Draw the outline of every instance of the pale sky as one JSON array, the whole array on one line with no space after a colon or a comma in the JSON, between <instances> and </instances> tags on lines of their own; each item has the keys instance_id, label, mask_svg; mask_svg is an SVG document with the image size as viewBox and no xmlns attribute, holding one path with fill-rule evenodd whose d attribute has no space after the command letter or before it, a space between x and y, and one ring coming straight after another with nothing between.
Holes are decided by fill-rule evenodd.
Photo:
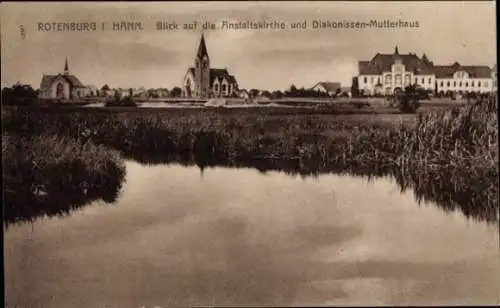
<instances>
[{"instance_id":1,"label":"pale sky","mask_svg":"<svg viewBox=\"0 0 500 308\"><path fill-rule=\"evenodd\" d=\"M416 52L420 57L424 51L435 64L450 64L456 61L465 65L494 65L496 60L496 28L495 5L494 1L476 2L422 2L213 2L89 3L1 3L1 60L2 86L11 85L19 81L39 88L42 74L56 74L63 71L65 56L69 59L70 71L85 84L100 87L105 84L115 87L167 87L180 86L187 68L192 65L202 30L156 31L155 22L161 20L175 21L180 24L196 21L212 21L218 29L204 31L212 68L226 68L237 78L240 88L285 89L294 84L299 87L310 87L320 81L335 81L350 87L352 77L357 74L357 61L369 60L377 53L392 53L396 44L400 53ZM374 20L419 21L419 28L367 29L311 29L312 20L349 21L369 22ZM221 20L236 21L283 20L289 27L285 30L220 30ZM37 32L37 22L97 22L97 32ZM102 21L110 28L112 21L141 21L145 30L138 32L114 32L110 30L100 31ZM289 29L290 22L309 21L309 28L305 30ZM26 30L25 40L20 35L20 25Z\"/></svg>"}]
</instances>

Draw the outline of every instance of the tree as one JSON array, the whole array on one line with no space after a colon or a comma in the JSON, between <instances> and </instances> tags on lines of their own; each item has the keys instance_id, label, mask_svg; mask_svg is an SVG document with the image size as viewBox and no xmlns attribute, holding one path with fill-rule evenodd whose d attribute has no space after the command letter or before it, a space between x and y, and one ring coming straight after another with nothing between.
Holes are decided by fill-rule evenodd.
<instances>
[{"instance_id":1,"label":"tree","mask_svg":"<svg viewBox=\"0 0 500 308\"><path fill-rule=\"evenodd\" d=\"M251 89L249 92L249 96L252 98L254 98L258 96L260 92L258 89Z\"/></svg>"},{"instance_id":2,"label":"tree","mask_svg":"<svg viewBox=\"0 0 500 308\"><path fill-rule=\"evenodd\" d=\"M110 88L106 83L101 89L101 91L109 91L110 89Z\"/></svg>"},{"instance_id":3,"label":"tree","mask_svg":"<svg viewBox=\"0 0 500 308\"><path fill-rule=\"evenodd\" d=\"M398 103L398 107L401 112L406 113L415 113L419 106L420 106L421 92L416 85L411 85L406 87L403 91L398 92L395 96L396 103Z\"/></svg>"},{"instance_id":4,"label":"tree","mask_svg":"<svg viewBox=\"0 0 500 308\"><path fill-rule=\"evenodd\" d=\"M351 96L354 97L358 97L360 93L359 92L358 77L353 77L352 79L351 92Z\"/></svg>"},{"instance_id":5,"label":"tree","mask_svg":"<svg viewBox=\"0 0 500 308\"><path fill-rule=\"evenodd\" d=\"M182 89L179 87L175 87L171 90L170 95L172 97L180 97L182 94Z\"/></svg>"},{"instance_id":6,"label":"tree","mask_svg":"<svg viewBox=\"0 0 500 308\"><path fill-rule=\"evenodd\" d=\"M38 94L38 90L36 91L29 85L22 85L18 83L10 88L4 87L1 92L2 103L6 104L23 105L29 105L33 103L37 100Z\"/></svg>"},{"instance_id":7,"label":"tree","mask_svg":"<svg viewBox=\"0 0 500 308\"><path fill-rule=\"evenodd\" d=\"M272 98L277 99L281 99L283 97L283 93L281 91L277 90L275 91L273 91L271 95L272 95Z\"/></svg>"}]
</instances>

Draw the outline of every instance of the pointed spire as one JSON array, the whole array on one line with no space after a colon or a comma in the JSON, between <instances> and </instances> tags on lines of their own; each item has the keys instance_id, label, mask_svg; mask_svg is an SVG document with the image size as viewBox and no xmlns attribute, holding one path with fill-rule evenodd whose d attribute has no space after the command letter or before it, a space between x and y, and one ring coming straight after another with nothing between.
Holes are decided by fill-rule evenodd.
<instances>
[{"instance_id":1,"label":"pointed spire","mask_svg":"<svg viewBox=\"0 0 500 308\"><path fill-rule=\"evenodd\" d=\"M395 54L398 55L399 54L398 47L396 44L395 49Z\"/></svg>"},{"instance_id":2,"label":"pointed spire","mask_svg":"<svg viewBox=\"0 0 500 308\"><path fill-rule=\"evenodd\" d=\"M202 34L198 50L197 54L197 58L201 59L206 55L208 58L208 53L207 48L205 42L204 35L202 32Z\"/></svg>"},{"instance_id":3,"label":"pointed spire","mask_svg":"<svg viewBox=\"0 0 500 308\"><path fill-rule=\"evenodd\" d=\"M64 73L65 74L69 74L68 60L66 56L65 62Z\"/></svg>"}]
</instances>

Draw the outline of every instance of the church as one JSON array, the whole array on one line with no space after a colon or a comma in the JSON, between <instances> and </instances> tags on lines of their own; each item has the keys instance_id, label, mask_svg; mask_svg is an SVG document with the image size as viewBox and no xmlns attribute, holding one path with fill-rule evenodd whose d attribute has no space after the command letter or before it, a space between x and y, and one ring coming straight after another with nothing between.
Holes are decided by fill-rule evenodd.
<instances>
[{"instance_id":1,"label":"church","mask_svg":"<svg viewBox=\"0 0 500 308\"><path fill-rule=\"evenodd\" d=\"M210 61L203 33L201 39L195 59L194 67L189 67L183 81L182 97L189 98L235 97L238 93L238 84L234 76L229 74L228 69L210 68Z\"/></svg>"},{"instance_id":2,"label":"church","mask_svg":"<svg viewBox=\"0 0 500 308\"><path fill-rule=\"evenodd\" d=\"M69 73L68 63L67 58L65 62L64 72L56 75L43 75L40 87L39 99L57 99L64 100L77 99L88 95L88 88L83 85L77 77Z\"/></svg>"}]
</instances>

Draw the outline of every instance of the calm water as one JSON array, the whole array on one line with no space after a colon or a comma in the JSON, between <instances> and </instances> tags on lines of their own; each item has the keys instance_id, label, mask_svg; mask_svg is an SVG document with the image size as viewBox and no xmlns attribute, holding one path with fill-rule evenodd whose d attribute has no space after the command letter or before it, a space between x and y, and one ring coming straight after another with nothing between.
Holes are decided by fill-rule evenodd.
<instances>
[{"instance_id":1,"label":"calm water","mask_svg":"<svg viewBox=\"0 0 500 308\"><path fill-rule=\"evenodd\" d=\"M497 304L500 300L499 226L465 219L461 213L446 213L432 204L418 204L410 191L401 194L398 185L391 179L380 179L370 182L362 178L333 175L304 178L291 176L278 172L260 173L253 169L214 168L201 171L196 167L157 165L149 168L130 161L127 165L127 181L117 202L113 205L96 203L78 210L68 217L44 219L11 227L4 234L6 298L8 307L152 307L198 305L364 305Z\"/></svg>"}]
</instances>

